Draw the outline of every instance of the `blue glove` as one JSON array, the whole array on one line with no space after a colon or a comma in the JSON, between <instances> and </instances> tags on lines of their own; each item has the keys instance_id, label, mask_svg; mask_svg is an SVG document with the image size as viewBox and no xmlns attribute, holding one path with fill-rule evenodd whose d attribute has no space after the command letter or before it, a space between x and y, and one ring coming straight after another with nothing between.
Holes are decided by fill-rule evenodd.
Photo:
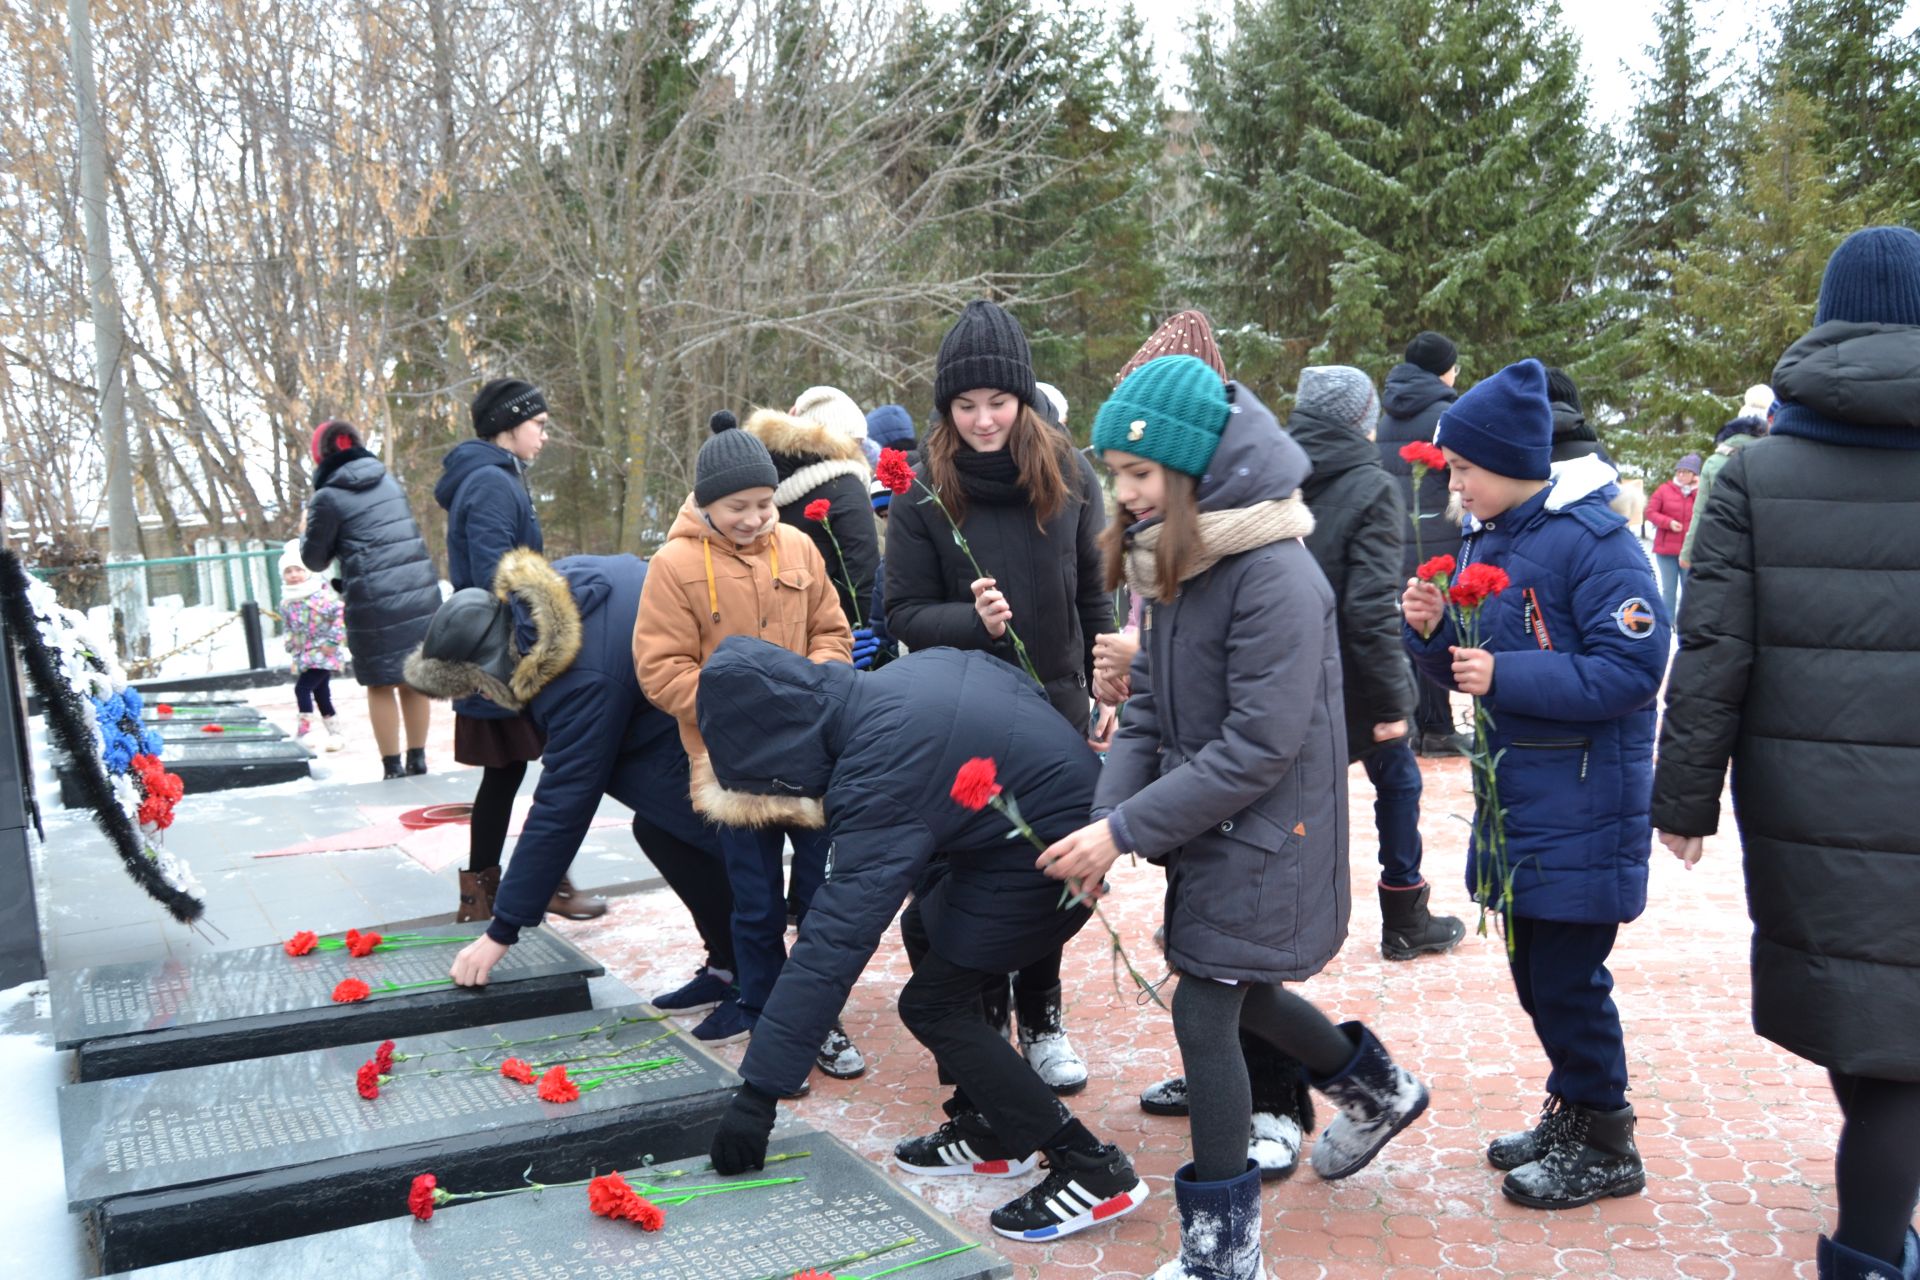
<instances>
[{"instance_id":1,"label":"blue glove","mask_svg":"<svg viewBox=\"0 0 1920 1280\"><path fill-rule=\"evenodd\" d=\"M853 631L852 665L859 670L869 669L882 643L876 638L871 628L858 628Z\"/></svg>"}]
</instances>

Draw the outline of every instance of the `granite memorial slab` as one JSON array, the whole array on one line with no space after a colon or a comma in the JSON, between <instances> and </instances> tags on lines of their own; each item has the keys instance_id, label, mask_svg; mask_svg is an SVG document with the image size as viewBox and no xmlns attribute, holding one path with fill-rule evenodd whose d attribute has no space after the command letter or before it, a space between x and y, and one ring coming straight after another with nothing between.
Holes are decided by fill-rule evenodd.
<instances>
[{"instance_id":1,"label":"granite memorial slab","mask_svg":"<svg viewBox=\"0 0 1920 1280\"><path fill-rule=\"evenodd\" d=\"M273 722L262 719L244 722L208 721L164 721L149 723L145 727L157 733L163 743L188 743L208 745L239 741L272 741L287 738L285 731Z\"/></svg>"},{"instance_id":2,"label":"granite memorial slab","mask_svg":"<svg viewBox=\"0 0 1920 1280\"><path fill-rule=\"evenodd\" d=\"M605 972L602 966L549 929L528 930L495 969L486 988L409 985L443 978L461 943L420 946L352 958L343 950L317 950L295 958L281 944L201 954L191 958L58 971L48 977L55 1047L76 1050L79 1080L87 1081L471 1026L589 1009L588 980ZM348 1005L332 1001L333 989L344 977L359 977L373 989L366 1000ZM484 930L487 922L423 927L409 931L424 937L472 938ZM410 989L384 991L383 983Z\"/></svg>"},{"instance_id":3,"label":"granite memorial slab","mask_svg":"<svg viewBox=\"0 0 1920 1280\"><path fill-rule=\"evenodd\" d=\"M625 1280L787 1280L800 1270L819 1269L849 1280L904 1266L898 1280L994 1280L1014 1274L1011 1265L989 1247L978 1245L951 1221L894 1183L880 1170L827 1134L797 1129L776 1138L769 1150L792 1157L738 1178L719 1178L701 1157L643 1169L621 1166L630 1184L653 1183L669 1198L682 1185L717 1186L771 1177L800 1177L797 1183L702 1196L681 1205L667 1205L662 1230L644 1234L633 1223L592 1216L583 1188L564 1188L447 1206L422 1223L406 1215L407 1181L395 1180L381 1189L390 1201L386 1221L203 1257L135 1273L148 1280L256 1280L265 1275L344 1276L375 1265L385 1274L431 1280L592 1280L616 1275ZM450 1181L435 1171L441 1186L457 1191L475 1189Z\"/></svg>"},{"instance_id":4,"label":"granite memorial slab","mask_svg":"<svg viewBox=\"0 0 1920 1280\"><path fill-rule=\"evenodd\" d=\"M403 1210L412 1177L431 1171L448 1187L501 1188L521 1185L523 1173L549 1183L703 1153L739 1079L679 1030L636 1005L396 1039L397 1053L373 1099L363 1095L359 1076L376 1052L376 1039L319 1050L64 1086L57 1095L70 1210L86 1213L103 1271L126 1270L378 1220ZM578 1091L569 1101L545 1101L541 1086L504 1077L499 1068L510 1056L527 1059L537 1073L564 1062ZM265 1275L295 1274L276 1264ZM381 1274L406 1274L381 1263Z\"/></svg>"},{"instance_id":5,"label":"granite memorial slab","mask_svg":"<svg viewBox=\"0 0 1920 1280\"><path fill-rule=\"evenodd\" d=\"M180 776L188 794L267 785L307 777L313 756L307 749L289 740L263 741L259 734L237 735L230 741L223 735L187 734L185 742L164 735L160 760L166 769ZM61 804L66 807L76 807L85 802L77 778L63 753L52 760L60 782Z\"/></svg>"},{"instance_id":6,"label":"granite memorial slab","mask_svg":"<svg viewBox=\"0 0 1920 1280\"><path fill-rule=\"evenodd\" d=\"M163 714L157 709L164 704L149 697L143 701L142 720L149 725L188 722L200 723L210 721L229 723L250 723L263 719L262 713L250 704L237 702L195 703L172 703L170 714Z\"/></svg>"}]
</instances>

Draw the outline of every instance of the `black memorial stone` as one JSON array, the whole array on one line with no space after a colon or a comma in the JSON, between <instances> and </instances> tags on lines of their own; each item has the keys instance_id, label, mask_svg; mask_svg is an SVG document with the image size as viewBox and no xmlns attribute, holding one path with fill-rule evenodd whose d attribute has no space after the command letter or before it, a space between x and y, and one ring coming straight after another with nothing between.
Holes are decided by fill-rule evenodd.
<instances>
[{"instance_id":1,"label":"black memorial stone","mask_svg":"<svg viewBox=\"0 0 1920 1280\"><path fill-rule=\"evenodd\" d=\"M738 1078L668 1022L636 1021L649 1011L631 1006L397 1039L399 1053L425 1056L395 1063L394 1077L373 1101L359 1096L355 1074L376 1048L372 1039L349 1046L62 1087L58 1099L70 1210L87 1214L103 1271L127 1270L369 1222L403 1212L412 1177L431 1171L450 1189L516 1187L529 1169L538 1181L555 1182L704 1152ZM541 1063L598 1055L570 1070L576 1080L589 1080L593 1068L669 1056L670 1066L612 1078L565 1104L540 1101L536 1087L503 1079L497 1065L511 1055ZM508 1047L502 1043L552 1035L567 1039ZM379 1260L382 1275L407 1275L409 1269ZM260 1275L297 1274L274 1264ZM430 1065L451 1071L435 1078L422 1074Z\"/></svg>"},{"instance_id":2,"label":"black memorial stone","mask_svg":"<svg viewBox=\"0 0 1920 1280\"><path fill-rule=\"evenodd\" d=\"M273 784L308 777L312 753L290 740L262 741L260 735L237 735L230 741L225 735L188 735L186 741L165 738L159 759L166 769L180 776L184 789L190 794ZM60 782L61 802L64 807L77 807L85 803L79 780L63 753L53 760Z\"/></svg>"},{"instance_id":3,"label":"black memorial stone","mask_svg":"<svg viewBox=\"0 0 1920 1280\"><path fill-rule=\"evenodd\" d=\"M76 1050L79 1078L85 1081L451 1029L590 1008L588 979L602 975L603 967L550 930L528 930L495 968L486 988L429 987L395 992L379 991L380 983L407 984L443 978L459 944L411 948L353 958L338 949L291 957L278 945L201 954L190 959L57 971L48 978L56 1048ZM330 998L340 979L358 976L376 990L363 1002L341 1005ZM464 939L479 935L487 923L421 927L411 932Z\"/></svg>"},{"instance_id":4,"label":"black memorial stone","mask_svg":"<svg viewBox=\"0 0 1920 1280\"><path fill-rule=\"evenodd\" d=\"M149 697L144 700L142 718L149 726L184 722L201 723L211 721L226 723L251 723L263 719L262 712L249 704L236 702L164 704ZM162 705L170 705L170 714L163 714L157 709Z\"/></svg>"},{"instance_id":5,"label":"black memorial stone","mask_svg":"<svg viewBox=\"0 0 1920 1280\"><path fill-rule=\"evenodd\" d=\"M145 727L157 733L163 743L176 743L210 745L238 742L276 741L287 737L285 731L272 722L263 719L249 722L224 722L194 721L149 723Z\"/></svg>"},{"instance_id":6,"label":"black memorial stone","mask_svg":"<svg viewBox=\"0 0 1920 1280\"><path fill-rule=\"evenodd\" d=\"M642 1233L631 1223L592 1216L584 1189L568 1188L447 1206L426 1223L404 1216L405 1182L395 1181L382 1189L391 1201L387 1221L207 1257L137 1273L151 1280L255 1280L264 1275L352 1275L375 1263L387 1274L430 1280L568 1280L618 1275L623 1280L784 1280L807 1268L829 1269L843 1277L868 1276L973 1244L951 1221L893 1183L871 1163L822 1132L792 1131L774 1140L772 1152L809 1152L736 1179L718 1178L700 1157L645 1169L622 1166L629 1183L652 1182L670 1196L675 1187L798 1175L800 1183L707 1196L665 1209L666 1225L657 1233ZM988 1280L1013 1275L1009 1262L982 1245L910 1267L899 1280ZM831 1267L863 1251L886 1250L866 1260ZM474 1189L439 1176L440 1184L454 1190Z\"/></svg>"}]
</instances>

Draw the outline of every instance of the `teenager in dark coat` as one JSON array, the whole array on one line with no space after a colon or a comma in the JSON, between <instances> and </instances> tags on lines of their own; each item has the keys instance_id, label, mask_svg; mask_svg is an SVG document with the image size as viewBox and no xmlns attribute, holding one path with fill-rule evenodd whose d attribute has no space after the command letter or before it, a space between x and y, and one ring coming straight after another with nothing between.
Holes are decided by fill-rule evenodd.
<instances>
[{"instance_id":1,"label":"teenager in dark coat","mask_svg":"<svg viewBox=\"0 0 1920 1280\"><path fill-rule=\"evenodd\" d=\"M896 1145L896 1161L912 1172L1020 1177L1044 1150L1051 1170L1044 1181L990 1215L995 1230L1014 1239L1047 1241L1137 1208L1147 1193L1123 1152L1094 1138L983 1016L979 993L988 975L1004 976L1057 950L1091 917L1086 905L1061 910L1059 886L1035 869L1033 849L993 807L965 808L950 794L962 765L979 757L996 763L998 784L1044 841L1084 824L1100 767L1081 736L1052 710L1025 676L984 654L942 649L914 652L868 674L840 664L818 664L754 638L724 639L702 670L698 714L718 783L732 791L821 798L833 851L832 875L818 889L739 1068L744 1083L713 1141L712 1163L723 1175L763 1166L777 1099L795 1092L874 950L910 893L917 893L902 922L926 947L898 998L901 1021L959 1083L938 1131Z\"/></svg>"},{"instance_id":2,"label":"teenager in dark coat","mask_svg":"<svg viewBox=\"0 0 1920 1280\"><path fill-rule=\"evenodd\" d=\"M732 901L713 828L695 816L688 798L688 763L674 719L650 705L640 691L631 655L631 637L648 565L634 556L571 557L550 563L524 548L503 556L490 589L470 588L455 593L438 612L424 642L406 664L409 684L436 698L483 696L528 717L547 741L543 767L513 858L492 902L491 922L485 935L460 953L451 972L462 985L484 984L491 968L525 928L539 926L605 795L633 809L634 838L689 910L706 949L709 984L724 988L734 969L730 922Z\"/></svg>"},{"instance_id":3,"label":"teenager in dark coat","mask_svg":"<svg viewBox=\"0 0 1920 1280\"><path fill-rule=\"evenodd\" d=\"M1403 553L1410 525L1394 481L1383 468L1372 440L1380 405L1369 377L1348 365L1304 369L1287 432L1306 452L1313 469L1301 488L1315 524L1305 543L1333 589L1338 624L1348 756L1363 763L1375 791L1383 955L1395 961L1449 951L1465 936L1465 924L1457 918L1433 916L1428 908L1432 889L1421 873L1423 846L1419 828L1422 779L1407 733L1416 698L1412 670L1402 643L1398 599L1404 586Z\"/></svg>"},{"instance_id":4,"label":"teenager in dark coat","mask_svg":"<svg viewBox=\"0 0 1920 1280\"><path fill-rule=\"evenodd\" d=\"M424 635L429 620L441 601L438 576L402 489L350 424L336 420L319 424L311 440L311 453L317 465L300 541L301 560L310 571L321 572L337 559L355 679L368 690L368 712L387 779L427 772L424 751L431 703L403 685L405 657ZM400 751L403 719L407 751L403 767Z\"/></svg>"},{"instance_id":5,"label":"teenager in dark coat","mask_svg":"<svg viewBox=\"0 0 1920 1280\"><path fill-rule=\"evenodd\" d=\"M1840 1216L1832 1238L1819 1241L1821 1277L1920 1276L1920 1239L1910 1225L1920 1193L1920 930L1920 836L1911 805L1920 728L1900 691L1913 689L1920 666L1920 556L1912 532L1920 466L1920 235L1907 228L1875 227L1849 237L1827 264L1812 330L1781 357L1771 381L1782 402L1769 435L1730 455L1698 519L1681 646L1671 677L1653 797L1653 820L1666 844L1691 865L1720 824L1722 783L1729 762L1752 921L1753 1024L1757 1033L1828 1070L1844 1116L1835 1164Z\"/></svg>"}]
</instances>

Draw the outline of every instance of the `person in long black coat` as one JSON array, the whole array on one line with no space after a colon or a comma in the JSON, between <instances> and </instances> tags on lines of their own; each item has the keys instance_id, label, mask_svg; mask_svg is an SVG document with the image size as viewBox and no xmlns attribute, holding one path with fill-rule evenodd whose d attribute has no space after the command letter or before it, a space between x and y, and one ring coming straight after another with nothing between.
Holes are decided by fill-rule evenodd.
<instances>
[{"instance_id":1,"label":"person in long black coat","mask_svg":"<svg viewBox=\"0 0 1920 1280\"><path fill-rule=\"evenodd\" d=\"M1082 739L1016 670L983 653L942 648L915 652L866 674L842 664L817 664L762 640L736 636L723 640L702 670L697 717L719 783L731 791L822 798L833 851L831 875L816 893L738 1069L744 1082L713 1140L711 1161L723 1175L763 1166L777 1099L794 1094L883 934L912 893L902 928L919 934L924 950L899 997L900 1020L958 1082L945 1125L896 1146L896 1161L912 1172L1018 1177L1045 1151L1051 1171L1044 1181L990 1215L997 1232L1025 1240L1049 1239L1113 1219L1137 1207L1147 1193L1124 1153L1094 1138L983 1016L979 993L986 979L1031 964L1078 933L1091 915L1085 904L1062 908L1060 886L1036 869L1034 849L996 808L964 806L953 790L964 765L993 761L997 784L1044 843L1085 824L1101 767ZM1070 1182L1086 1190L1084 1200L1066 1192Z\"/></svg>"},{"instance_id":2,"label":"person in long black coat","mask_svg":"<svg viewBox=\"0 0 1920 1280\"><path fill-rule=\"evenodd\" d=\"M441 600L438 578L429 552L402 490L351 424L332 419L317 426L310 445L316 468L300 541L300 556L308 569L318 573L337 560L342 583L348 645L357 682L368 689L368 713L388 779L427 772L424 747L430 719L430 702L404 685L404 665L408 654L421 639ZM407 752L403 769L399 746L404 719Z\"/></svg>"},{"instance_id":3,"label":"person in long black coat","mask_svg":"<svg viewBox=\"0 0 1920 1280\"><path fill-rule=\"evenodd\" d=\"M1828 1069L1844 1116L1836 1162L1839 1226L1819 1243L1821 1277L1920 1276L1920 1239L1910 1226L1920 1188L1920 894L1920 833L1911 804L1920 730L1904 691L1920 680L1920 560L1913 515L1920 472L1920 236L1908 228L1873 227L1849 237L1828 263L1812 330L1781 357L1771 382L1782 403L1769 436L1730 456L1699 519L1655 778L1651 818L1668 846L1691 867L1719 825L1722 781L1729 760L1752 921L1753 1026L1760 1035Z\"/></svg>"}]
</instances>

